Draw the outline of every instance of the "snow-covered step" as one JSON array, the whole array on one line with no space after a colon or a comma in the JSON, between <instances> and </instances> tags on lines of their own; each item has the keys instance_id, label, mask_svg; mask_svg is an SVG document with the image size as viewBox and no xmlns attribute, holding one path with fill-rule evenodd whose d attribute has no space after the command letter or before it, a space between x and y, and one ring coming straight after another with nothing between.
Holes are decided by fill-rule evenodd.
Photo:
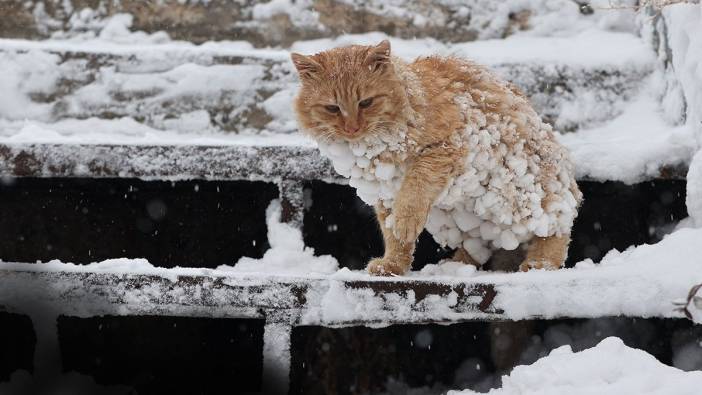
<instances>
[{"instance_id":1,"label":"snow-covered step","mask_svg":"<svg viewBox=\"0 0 702 395\"><path fill-rule=\"evenodd\" d=\"M106 119L129 117L151 128L200 133L211 131L250 132L290 132L296 128L290 104L297 86L297 78L290 61L288 50L256 49L246 42L227 42L209 43L198 46L182 42L170 42L162 44L117 44L101 40L66 40L32 41L0 39L0 66L4 72L0 80L6 100L0 102L0 118L11 120L36 120L46 122L94 117ZM627 101L638 92L641 82L653 71L655 60L652 51L633 34L591 31L565 38L515 37L504 40L486 40L469 43L443 44L431 39L417 40L392 39L394 53L407 59L434 53L465 56L487 65L518 86L528 95L538 112L559 130L568 131L599 125L619 115ZM294 43L290 50L311 53L339 45L373 43L386 37L378 33ZM8 133L0 129L0 136Z\"/></svg>"},{"instance_id":2,"label":"snow-covered step","mask_svg":"<svg viewBox=\"0 0 702 395\"><path fill-rule=\"evenodd\" d=\"M34 133L28 142L22 142L22 135L17 135L17 141L0 141L0 177L113 177L158 180L198 179L209 180L252 180L268 182L318 180L332 182L345 182L334 170L329 160L321 155L311 142L298 134L275 136L238 136L201 138L193 144L177 143L164 138L170 144L162 145L154 144L159 135L153 136L152 144L140 145L120 143L107 144L72 142L61 142L62 136L53 131L37 127L27 129L24 133ZM652 179L671 179L684 180L687 172L686 161L678 157L658 158L667 154L665 150L655 152L657 163L646 162L647 156L643 156L634 163L626 163L627 167L623 168L617 166L618 146L610 146L608 154L603 144L578 140L576 162L579 180L612 181L622 181L629 184ZM592 161L593 156L588 154L588 149L591 154L604 155L613 167L603 168ZM45 140L41 143L31 142L37 135Z\"/></svg>"},{"instance_id":3,"label":"snow-covered step","mask_svg":"<svg viewBox=\"0 0 702 395\"><path fill-rule=\"evenodd\" d=\"M119 14L119 18L128 20L134 28L151 33L165 30L174 38L197 42L237 39L250 41L258 46L287 45L296 40L370 31L382 31L391 35L409 38L430 36L451 41L464 41L489 38L501 38L522 30L549 31L595 25L603 19L617 19L596 7L582 6L577 2L569 0L496 1L490 0L475 0L464 2L445 0L430 2L415 0L408 1L290 0L256 1L209 0L203 1L164 0L156 1L126 1L100 0L87 2L80 0L4 0L0 5L0 37L29 38L45 38L52 34L67 35L85 35L96 34L110 22L109 17ZM164 38L163 33L153 39Z\"/></svg>"},{"instance_id":4,"label":"snow-covered step","mask_svg":"<svg viewBox=\"0 0 702 395\"><path fill-rule=\"evenodd\" d=\"M215 139L203 139L199 145L166 145L70 144L0 143L0 175L8 177L83 177L95 178L106 177L137 178L149 180L177 180L200 179L206 180L293 181L313 180L342 181L328 160L320 155L316 147L303 137L296 134L263 138L259 136L230 140L230 144L212 144Z\"/></svg>"},{"instance_id":5,"label":"snow-covered step","mask_svg":"<svg viewBox=\"0 0 702 395\"><path fill-rule=\"evenodd\" d=\"M604 317L613 316L684 318L684 313L676 303L687 300L692 288L702 281L699 265L693 258L690 242L700 235L698 230L678 231L659 244L639 247L621 254L609 254L598 266L587 260L570 269L521 273L477 272L455 262L429 266L405 276L391 278L375 277L343 268L330 274L313 273L302 263L297 273L293 262L286 271L265 272L267 266L258 261L239 271L237 266L214 269L180 268L167 269L154 267L144 260L117 259L86 265L67 264L55 261L47 263L0 263L0 305L4 311L24 313L35 305L50 308L57 314L77 316L118 315L160 315L216 317L265 318L295 325L351 326L360 325L382 326L399 323L456 322L475 320L507 320ZM673 258L664 270L659 263L662 257ZM261 267L260 272L250 272L257 265Z\"/></svg>"}]
</instances>

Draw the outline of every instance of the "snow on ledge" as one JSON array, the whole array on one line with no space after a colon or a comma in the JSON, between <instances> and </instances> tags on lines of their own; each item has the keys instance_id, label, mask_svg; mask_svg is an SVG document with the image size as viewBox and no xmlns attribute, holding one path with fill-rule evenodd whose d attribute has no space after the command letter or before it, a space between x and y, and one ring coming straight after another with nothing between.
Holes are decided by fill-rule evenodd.
<instances>
[{"instance_id":1,"label":"snow on ledge","mask_svg":"<svg viewBox=\"0 0 702 395\"><path fill-rule=\"evenodd\" d=\"M297 273L291 268L287 273L265 272L245 272L191 268L157 269L143 260L114 260L88 265L65 264L55 261L43 264L15 263L0 263L0 304L10 309L22 310L28 300L36 300L79 315L116 314L158 314L259 317L263 310L286 316L296 325L361 325L378 326L411 322L454 322L470 320L553 318L586 318L608 316L657 317L684 317L674 303L686 299L691 288L702 281L702 262L698 258L697 248L702 237L702 229L680 229L656 245L644 245L622 252L612 251L597 265L587 260L570 269L521 273L477 272L462 270L454 264L447 263L401 277L375 277L343 268L331 274L309 272L309 266L301 264Z\"/></svg>"},{"instance_id":2,"label":"snow on ledge","mask_svg":"<svg viewBox=\"0 0 702 395\"><path fill-rule=\"evenodd\" d=\"M508 375L502 377L502 388L490 390L489 395L584 395L588 394L611 395L629 394L646 395L692 395L699 394L702 383L702 372L696 371L686 372L661 363L653 356L644 351L626 346L620 338L610 337L603 340L595 347L574 353L569 345L554 349L549 355L540 359L531 365L517 367ZM449 391L447 395L478 395L473 390Z\"/></svg>"}]
</instances>

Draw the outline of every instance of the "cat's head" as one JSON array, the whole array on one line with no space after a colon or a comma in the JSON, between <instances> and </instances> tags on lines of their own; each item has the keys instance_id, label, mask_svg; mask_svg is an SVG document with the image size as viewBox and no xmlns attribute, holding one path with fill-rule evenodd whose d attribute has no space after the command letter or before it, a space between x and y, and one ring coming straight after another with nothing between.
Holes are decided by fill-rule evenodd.
<instances>
[{"instance_id":1,"label":"cat's head","mask_svg":"<svg viewBox=\"0 0 702 395\"><path fill-rule=\"evenodd\" d=\"M300 126L306 132L319 139L340 138L349 141L357 140L367 135L383 133L393 129L402 111L402 97L404 90L396 75L390 56L390 42L385 40L374 46L350 46L332 49L310 56L292 53L292 60L299 74L302 85L294 104Z\"/></svg>"}]
</instances>

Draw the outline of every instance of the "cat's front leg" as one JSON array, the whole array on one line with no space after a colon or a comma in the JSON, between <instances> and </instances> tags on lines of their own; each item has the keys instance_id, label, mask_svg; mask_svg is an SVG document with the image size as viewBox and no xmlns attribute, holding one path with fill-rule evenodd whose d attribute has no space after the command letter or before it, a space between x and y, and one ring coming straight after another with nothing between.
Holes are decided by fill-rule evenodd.
<instances>
[{"instance_id":1,"label":"cat's front leg","mask_svg":"<svg viewBox=\"0 0 702 395\"><path fill-rule=\"evenodd\" d=\"M386 224L387 217L391 214L390 210L384 207L380 203L375 209L379 225L383 235L385 251L383 258L376 258L371 260L367 267L368 272L375 275L399 275L405 273L411 266L414 249L414 244L401 244L392 231Z\"/></svg>"},{"instance_id":2,"label":"cat's front leg","mask_svg":"<svg viewBox=\"0 0 702 395\"><path fill-rule=\"evenodd\" d=\"M446 186L457 170L457 165L460 164L461 150L446 144L438 144L426 148L410 163L401 187L395 198L393 207L394 223L393 231L397 239L403 244L414 244L417 238L425 226L430 208Z\"/></svg>"},{"instance_id":3,"label":"cat's front leg","mask_svg":"<svg viewBox=\"0 0 702 395\"><path fill-rule=\"evenodd\" d=\"M456 165L461 154L460 150L444 144L426 148L410 162L401 187L397 194L392 208L393 222L391 228L386 225L386 218L391 212L379 206L376 210L384 237L386 250L383 258L373 259L368 266L368 271L373 274L402 274L411 268L412 256L417 238L425 226L430 208L456 171Z\"/></svg>"}]
</instances>

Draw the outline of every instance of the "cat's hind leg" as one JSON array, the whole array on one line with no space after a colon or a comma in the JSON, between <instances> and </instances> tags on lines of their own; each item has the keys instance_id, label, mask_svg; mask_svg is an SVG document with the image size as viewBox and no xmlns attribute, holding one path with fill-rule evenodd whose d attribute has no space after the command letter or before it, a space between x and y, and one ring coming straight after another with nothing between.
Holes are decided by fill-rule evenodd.
<instances>
[{"instance_id":1,"label":"cat's hind leg","mask_svg":"<svg viewBox=\"0 0 702 395\"><path fill-rule=\"evenodd\" d=\"M534 237L530 242L525 260L520 264L520 271L527 271L531 269L542 269L553 270L561 268L564 265L570 241L570 235L554 236L545 237Z\"/></svg>"},{"instance_id":2,"label":"cat's hind leg","mask_svg":"<svg viewBox=\"0 0 702 395\"><path fill-rule=\"evenodd\" d=\"M472 265L478 268L483 265L476 260L463 248L459 247L454 253L450 261L461 262L470 265Z\"/></svg>"}]
</instances>

